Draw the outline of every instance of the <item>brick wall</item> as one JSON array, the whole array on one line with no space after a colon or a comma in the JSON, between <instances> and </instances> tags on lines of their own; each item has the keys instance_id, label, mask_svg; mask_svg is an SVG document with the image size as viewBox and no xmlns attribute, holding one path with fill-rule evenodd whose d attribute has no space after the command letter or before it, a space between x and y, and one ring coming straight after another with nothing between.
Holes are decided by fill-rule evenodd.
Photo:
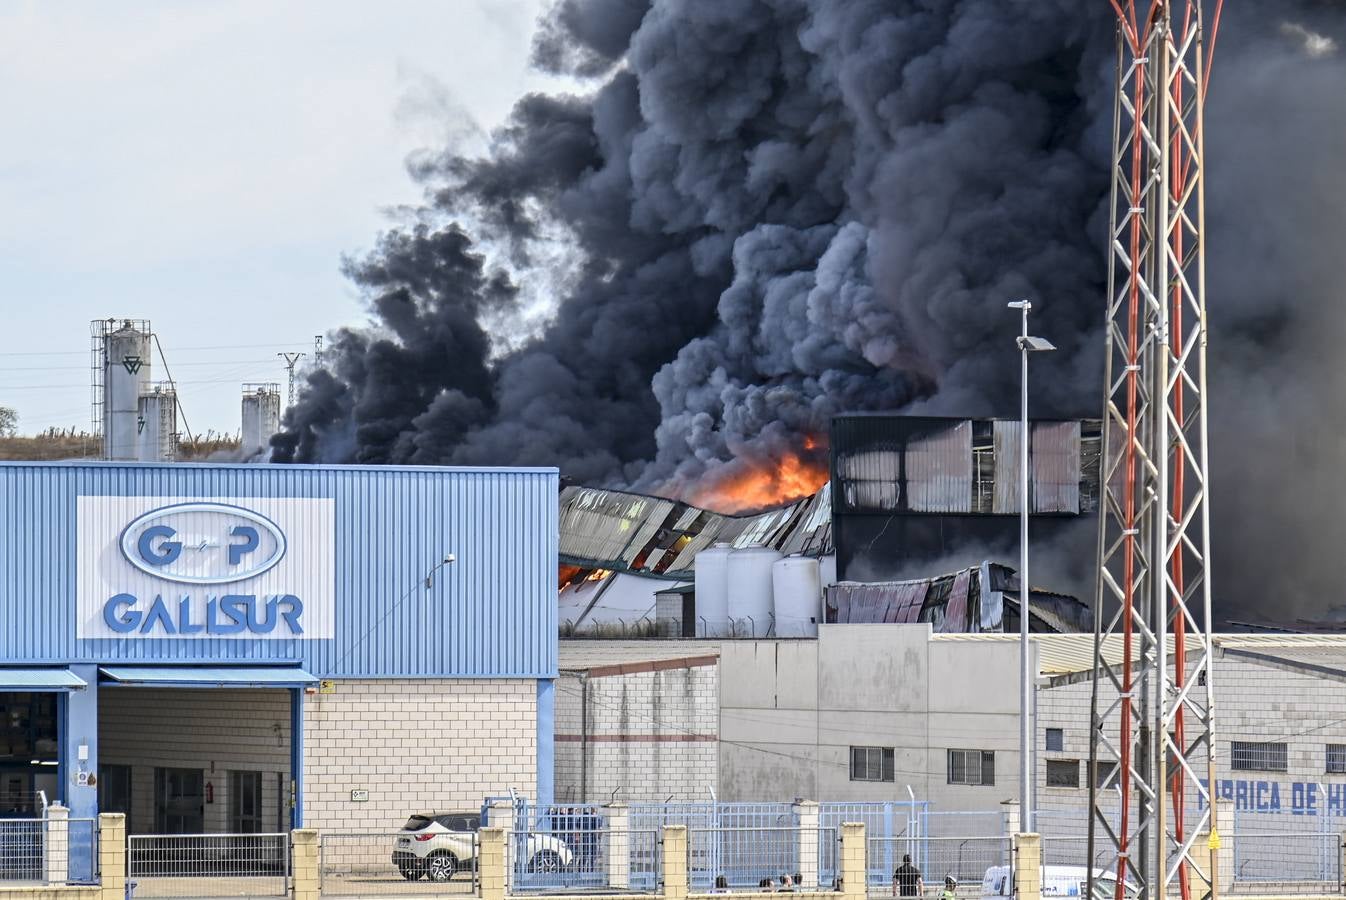
<instances>
[{"instance_id":1,"label":"brick wall","mask_svg":"<svg viewBox=\"0 0 1346 900\"><path fill-rule=\"evenodd\" d=\"M377 680L336 682L336 693L305 695L305 824L311 827L379 830L400 827L413 811L479 810L484 795L505 793L512 787L531 797L536 785L536 681L519 679L501 680ZM189 690L126 688L100 692L100 764L132 766L131 833L155 832L155 772L157 767L197 769L214 788L214 802L205 805L205 831L231 831L230 780L232 771L262 771L262 830L289 829L287 800L290 762L290 693L282 690ZM351 790L368 790L368 802L351 802Z\"/></svg>"},{"instance_id":2,"label":"brick wall","mask_svg":"<svg viewBox=\"0 0 1346 900\"><path fill-rule=\"evenodd\" d=\"M1306 673L1288 671L1233 655L1222 656L1217 649L1212 673L1216 704L1216 779L1276 783L1281 810L1257 813L1255 795L1235 801L1240 825L1262 819L1263 825L1248 824L1245 829L1274 829L1281 820L1306 830L1326 822L1327 800L1320 792L1330 791L1335 802L1330 811L1339 819L1346 817L1346 775L1325 772L1325 744L1346 744L1346 694L1340 682ZM1075 812L1088 806L1087 775L1090 686L1089 682L1042 690L1038 694L1039 807L1046 811L1043 825L1065 825L1078 819ZM1281 741L1288 745L1287 772L1230 771L1230 743L1234 741ZM1045 787L1045 760L1081 760L1079 789ZM1293 783L1313 784L1315 810L1296 809ZM1062 728L1064 741L1062 752L1045 751L1046 728ZM1196 756L1196 771L1204 776L1206 764L1204 755ZM1118 804L1110 790L1107 797L1110 810L1115 811ZM1195 810L1195 796L1189 791L1189 808ZM1116 691L1103 691L1109 703ZM1269 789L1262 799L1269 808Z\"/></svg>"},{"instance_id":3,"label":"brick wall","mask_svg":"<svg viewBox=\"0 0 1346 900\"><path fill-rule=\"evenodd\" d=\"M479 810L484 795L506 793L512 787L531 797L536 787L536 681L523 679L397 680L341 680L333 693L306 696L304 752L305 772L305 826L319 829L376 830L399 828L414 811ZM351 790L368 790L368 802L351 802Z\"/></svg>"},{"instance_id":4,"label":"brick wall","mask_svg":"<svg viewBox=\"0 0 1346 900\"><path fill-rule=\"evenodd\" d=\"M592 668L584 678L571 672L558 680L556 695L555 791L558 801L604 800L612 796L629 801L706 799L708 787L718 790L718 669L713 657ZM585 680L588 686L587 741L581 723Z\"/></svg>"}]
</instances>

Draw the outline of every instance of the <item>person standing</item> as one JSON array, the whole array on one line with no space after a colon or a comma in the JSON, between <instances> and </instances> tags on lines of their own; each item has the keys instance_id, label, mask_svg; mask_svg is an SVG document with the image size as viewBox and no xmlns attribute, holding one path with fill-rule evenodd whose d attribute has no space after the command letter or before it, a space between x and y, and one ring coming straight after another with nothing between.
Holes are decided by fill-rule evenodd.
<instances>
[{"instance_id":1,"label":"person standing","mask_svg":"<svg viewBox=\"0 0 1346 900\"><path fill-rule=\"evenodd\" d=\"M924 891L923 879L920 870L912 864L910 854L904 854L902 864L894 871L893 886L893 897L920 897Z\"/></svg>"},{"instance_id":2,"label":"person standing","mask_svg":"<svg viewBox=\"0 0 1346 900\"><path fill-rule=\"evenodd\" d=\"M957 880L950 875L945 877L944 887L940 895L940 900L956 900Z\"/></svg>"}]
</instances>

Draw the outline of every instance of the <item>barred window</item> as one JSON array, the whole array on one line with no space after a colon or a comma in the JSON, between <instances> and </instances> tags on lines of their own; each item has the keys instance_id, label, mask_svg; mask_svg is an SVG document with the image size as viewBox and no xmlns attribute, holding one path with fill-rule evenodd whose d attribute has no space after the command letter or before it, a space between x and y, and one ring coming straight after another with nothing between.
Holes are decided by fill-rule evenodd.
<instances>
[{"instance_id":1,"label":"barred window","mask_svg":"<svg viewBox=\"0 0 1346 900\"><path fill-rule=\"evenodd\" d=\"M895 782L895 748L875 747L850 747L850 781Z\"/></svg>"},{"instance_id":2,"label":"barred window","mask_svg":"<svg viewBox=\"0 0 1346 900\"><path fill-rule=\"evenodd\" d=\"M1064 733L1062 728L1046 728L1046 750L1059 752L1064 750Z\"/></svg>"},{"instance_id":3,"label":"barred window","mask_svg":"<svg viewBox=\"0 0 1346 900\"><path fill-rule=\"evenodd\" d=\"M1080 787L1080 760L1046 760L1046 787L1075 788Z\"/></svg>"},{"instance_id":4,"label":"barred window","mask_svg":"<svg viewBox=\"0 0 1346 900\"><path fill-rule=\"evenodd\" d=\"M1326 749L1326 764L1325 771L1329 774L1346 774L1346 744L1327 744Z\"/></svg>"},{"instance_id":5,"label":"barred window","mask_svg":"<svg viewBox=\"0 0 1346 900\"><path fill-rule=\"evenodd\" d=\"M994 751L952 749L948 751L948 783L967 785L995 785L995 756Z\"/></svg>"},{"instance_id":6,"label":"barred window","mask_svg":"<svg viewBox=\"0 0 1346 900\"><path fill-rule=\"evenodd\" d=\"M1256 742L1232 741L1231 746L1230 766L1233 771L1261 771L1286 772L1288 768L1288 753L1287 744L1282 742Z\"/></svg>"}]
</instances>

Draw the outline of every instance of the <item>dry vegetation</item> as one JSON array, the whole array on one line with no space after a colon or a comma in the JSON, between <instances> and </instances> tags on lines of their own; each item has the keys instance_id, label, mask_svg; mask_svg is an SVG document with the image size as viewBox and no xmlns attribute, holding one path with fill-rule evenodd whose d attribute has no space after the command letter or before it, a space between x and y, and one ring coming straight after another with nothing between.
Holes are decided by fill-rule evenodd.
<instances>
[{"instance_id":1,"label":"dry vegetation","mask_svg":"<svg viewBox=\"0 0 1346 900\"><path fill-rule=\"evenodd\" d=\"M83 430L72 429L50 429L35 436L19 436L0 439L0 461L52 461L97 458L101 445L101 436ZM183 438L179 446L179 459L183 461L203 461L217 453L235 450L239 447L238 435L216 433L212 431L198 436L194 442Z\"/></svg>"}]
</instances>

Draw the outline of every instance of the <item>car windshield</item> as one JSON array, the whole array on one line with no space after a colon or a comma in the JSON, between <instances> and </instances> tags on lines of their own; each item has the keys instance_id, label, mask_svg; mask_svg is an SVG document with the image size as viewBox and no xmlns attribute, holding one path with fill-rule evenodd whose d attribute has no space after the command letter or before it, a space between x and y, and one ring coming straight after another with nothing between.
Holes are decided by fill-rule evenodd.
<instances>
[{"instance_id":1,"label":"car windshield","mask_svg":"<svg viewBox=\"0 0 1346 900\"><path fill-rule=\"evenodd\" d=\"M417 815L412 815L402 829L405 831L419 831L429 826L433 820L430 817Z\"/></svg>"}]
</instances>

